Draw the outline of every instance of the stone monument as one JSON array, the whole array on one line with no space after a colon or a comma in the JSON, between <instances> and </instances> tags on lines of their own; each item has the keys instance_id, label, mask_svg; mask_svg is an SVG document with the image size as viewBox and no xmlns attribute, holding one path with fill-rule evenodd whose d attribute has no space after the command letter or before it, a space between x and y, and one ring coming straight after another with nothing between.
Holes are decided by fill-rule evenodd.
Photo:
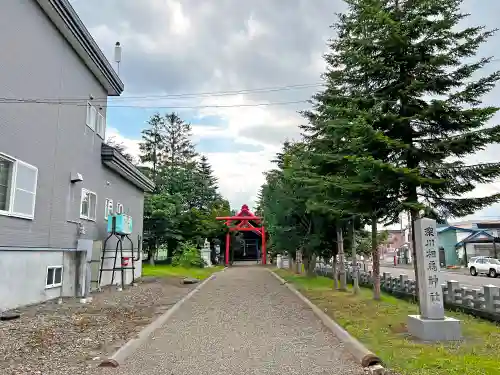
<instances>
[{"instance_id":1,"label":"stone monument","mask_svg":"<svg viewBox=\"0 0 500 375\"><path fill-rule=\"evenodd\" d=\"M460 321L456 319L445 316L443 303L444 299L441 283L441 277L438 246L438 241L436 227L436 221L428 218L423 218L414 221L416 259L418 270L418 280L419 302L421 315L409 315L407 324L409 333L420 340L433 342L438 341L448 341L459 340L462 338Z\"/></svg>"},{"instance_id":2,"label":"stone monument","mask_svg":"<svg viewBox=\"0 0 500 375\"><path fill-rule=\"evenodd\" d=\"M212 267L211 256L211 250L209 241L206 238L202 249L201 252L202 259L203 259L208 267Z\"/></svg>"},{"instance_id":3,"label":"stone monument","mask_svg":"<svg viewBox=\"0 0 500 375\"><path fill-rule=\"evenodd\" d=\"M216 244L215 247L216 259L216 263L219 264L220 264L221 260L221 252L220 245Z\"/></svg>"}]
</instances>

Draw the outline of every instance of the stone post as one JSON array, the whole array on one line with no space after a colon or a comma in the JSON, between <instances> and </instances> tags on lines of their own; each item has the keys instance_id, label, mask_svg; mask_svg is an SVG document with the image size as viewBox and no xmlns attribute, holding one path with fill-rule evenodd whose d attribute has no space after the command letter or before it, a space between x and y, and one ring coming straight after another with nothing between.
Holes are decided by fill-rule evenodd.
<instances>
[{"instance_id":1,"label":"stone post","mask_svg":"<svg viewBox=\"0 0 500 375\"><path fill-rule=\"evenodd\" d=\"M484 292L485 306L485 310L492 313L496 313L495 299L493 298L500 296L500 288L494 285L485 285L484 287L483 285Z\"/></svg>"},{"instance_id":2,"label":"stone post","mask_svg":"<svg viewBox=\"0 0 500 375\"><path fill-rule=\"evenodd\" d=\"M210 244L206 238L204 244L204 245L201 251L201 256L202 258L205 262L207 266L208 267L212 267L211 257L211 253Z\"/></svg>"},{"instance_id":3,"label":"stone post","mask_svg":"<svg viewBox=\"0 0 500 375\"><path fill-rule=\"evenodd\" d=\"M283 262L282 255L279 255L278 253L276 263L278 269L284 268L283 267Z\"/></svg>"},{"instance_id":4,"label":"stone post","mask_svg":"<svg viewBox=\"0 0 500 375\"><path fill-rule=\"evenodd\" d=\"M381 288L387 291L388 290L390 290L390 287L391 273L387 272L384 272L381 279Z\"/></svg>"},{"instance_id":5,"label":"stone post","mask_svg":"<svg viewBox=\"0 0 500 375\"><path fill-rule=\"evenodd\" d=\"M400 274L399 279L400 283L400 287L401 291L406 292L407 292L407 290L406 285L408 280L408 276L403 274Z\"/></svg>"},{"instance_id":6,"label":"stone post","mask_svg":"<svg viewBox=\"0 0 500 375\"><path fill-rule=\"evenodd\" d=\"M447 283L448 294L447 298L447 302L451 303L455 303L456 301L456 292L454 292L460 288L459 282L454 280L449 280Z\"/></svg>"},{"instance_id":7,"label":"stone post","mask_svg":"<svg viewBox=\"0 0 500 375\"><path fill-rule=\"evenodd\" d=\"M436 221L428 218L422 218L414 222L415 249L418 274L418 293L421 315L410 315L408 318L408 329L409 333L418 338L425 341L442 341L457 340L461 339L461 330L460 321L444 316L443 291L441 285L441 272L437 240Z\"/></svg>"}]
</instances>

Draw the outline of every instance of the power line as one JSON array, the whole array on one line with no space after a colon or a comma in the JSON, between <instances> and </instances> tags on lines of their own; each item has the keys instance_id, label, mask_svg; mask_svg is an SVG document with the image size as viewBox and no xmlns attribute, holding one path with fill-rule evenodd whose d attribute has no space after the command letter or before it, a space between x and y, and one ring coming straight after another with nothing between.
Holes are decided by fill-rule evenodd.
<instances>
[{"instance_id":1,"label":"power line","mask_svg":"<svg viewBox=\"0 0 500 375\"><path fill-rule=\"evenodd\" d=\"M221 91L155 95L129 96L94 98L95 99L70 97L66 98L0 98L0 104L14 104L18 103L31 104L44 104L63 105L86 106L88 102L105 105L109 108L135 108L152 109L156 108L161 109L186 109L209 108L253 107L305 103L309 100L305 100L282 102L259 103L253 104L229 105L172 106L152 106L130 105L106 105L110 103L131 100L135 101L146 100L191 99L213 97L231 96L244 94L276 92L310 88L325 86L325 83L320 83L316 83L294 84L290 85L258 88L254 89L245 89L229 91ZM500 59L493 59L489 62L500 62Z\"/></svg>"},{"instance_id":2,"label":"power line","mask_svg":"<svg viewBox=\"0 0 500 375\"><path fill-rule=\"evenodd\" d=\"M229 96L239 95L243 94L260 93L277 92L318 87L324 86L324 83L312 83L308 84L299 84L282 86L258 88L254 89L245 89L229 91L200 92L196 93L184 93L176 94L154 95L130 96L97 98L90 100L92 103L101 102L105 103L109 101L113 102L125 100L154 100L175 99L179 98L190 99L210 97ZM0 101L11 100L23 100L49 102L55 102L59 104L63 102L85 102L89 101L89 98L73 98L69 97L67 98L0 98Z\"/></svg>"},{"instance_id":3,"label":"power line","mask_svg":"<svg viewBox=\"0 0 500 375\"><path fill-rule=\"evenodd\" d=\"M312 83L310 84L302 84L282 86L262 88L252 89L246 89L229 91L203 92L193 93L171 94L162 95L142 96L136 96L138 97L130 96L118 97L111 99L113 100L122 99L126 100L133 99L155 99L188 98L192 98L210 96L208 97L219 96L224 96L244 94L253 93L260 93L275 92L309 88L324 86L324 83Z\"/></svg>"},{"instance_id":4,"label":"power line","mask_svg":"<svg viewBox=\"0 0 500 375\"><path fill-rule=\"evenodd\" d=\"M107 108L127 108L150 109L193 109L216 108L230 108L253 107L263 107L281 105L286 105L304 103L310 102L307 100L299 100L297 101L274 102L262 103L246 104L224 105L210 105L188 106L150 106L128 105L108 105ZM58 102L52 101L30 100L0 98L0 104L33 104L56 105L61 105L82 107L86 107L87 103Z\"/></svg>"}]
</instances>

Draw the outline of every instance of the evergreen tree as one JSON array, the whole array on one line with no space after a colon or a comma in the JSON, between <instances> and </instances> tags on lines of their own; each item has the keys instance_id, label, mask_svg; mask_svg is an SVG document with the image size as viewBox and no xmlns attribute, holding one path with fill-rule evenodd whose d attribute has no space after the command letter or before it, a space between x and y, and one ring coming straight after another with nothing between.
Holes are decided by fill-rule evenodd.
<instances>
[{"instance_id":1,"label":"evergreen tree","mask_svg":"<svg viewBox=\"0 0 500 375\"><path fill-rule=\"evenodd\" d=\"M195 158L196 154L194 145L191 140L191 125L183 121L177 114L173 112L162 117L162 128L163 142L162 157L159 171L159 183L165 191L171 194L181 194L184 201L183 203L184 209L188 210L196 206L196 187L198 183Z\"/></svg>"},{"instance_id":2,"label":"evergreen tree","mask_svg":"<svg viewBox=\"0 0 500 375\"><path fill-rule=\"evenodd\" d=\"M323 95L331 101L334 97L337 106L323 107L319 120L338 116L338 102L343 100L351 110L340 115L352 129L359 125L359 116L371 129L366 132L377 137L358 137L360 152L354 153L350 160L362 165L364 169L374 169L374 180L381 183L393 197L392 218L396 217L404 209L410 209L412 222L422 214L440 217L462 217L500 200L500 193L478 198L463 198L464 194L472 191L478 183L490 183L500 175L500 163L467 165L463 158L500 141L500 126L485 126L499 108L481 105L481 97L492 89L500 77L499 71L478 79L479 70L490 62L491 58L473 59L479 46L494 33L481 27L460 28L459 22L468 16L460 13L461 0L348 0L349 11L340 16L337 24L338 38L331 45L332 52L326 57L330 67L325 78L331 83ZM374 140L379 144L373 149Z\"/></svg>"},{"instance_id":3,"label":"evergreen tree","mask_svg":"<svg viewBox=\"0 0 500 375\"><path fill-rule=\"evenodd\" d=\"M214 176L211 165L210 165L206 156L202 155L199 162L197 167L197 171L199 175L200 182L198 187L199 191L199 197L200 201L198 207L201 209L208 209L211 204L217 200L221 198L218 192L217 178Z\"/></svg>"},{"instance_id":4,"label":"evergreen tree","mask_svg":"<svg viewBox=\"0 0 500 375\"><path fill-rule=\"evenodd\" d=\"M165 136L163 132L163 119L159 113L155 113L147 122L148 128L142 130L142 140L139 144L140 150L141 151L140 160L143 163L147 163L151 164L150 171L150 176L156 185L158 182L158 172L163 160L163 152L165 148Z\"/></svg>"},{"instance_id":5,"label":"evergreen tree","mask_svg":"<svg viewBox=\"0 0 500 375\"><path fill-rule=\"evenodd\" d=\"M164 161L163 159L164 166L174 170L177 167L185 167L193 163L193 160L196 155L195 148L191 140L191 125L183 121L176 113L173 112L164 116L163 125L163 129L165 136Z\"/></svg>"},{"instance_id":6,"label":"evergreen tree","mask_svg":"<svg viewBox=\"0 0 500 375\"><path fill-rule=\"evenodd\" d=\"M358 218L360 225L371 223L375 280L374 297L379 298L377 285L378 253L377 224L397 222L402 211L411 210L412 221L423 215L436 218L465 216L500 199L500 194L479 198L463 198L464 194L472 191L478 183L490 183L500 175L500 163L467 165L462 158L500 141L500 126L485 126L499 108L481 105L481 97L492 89L500 77L499 71L478 79L478 72L492 59L484 58L472 61L480 44L494 33L481 27L460 28L459 22L468 16L460 13L461 0L346 0L348 11L340 15L334 27L338 35L330 44L330 52L326 56L328 69L324 76L326 89L313 98L314 110L303 113L310 123L304 127L304 141L298 153L283 152L278 158L278 168L268 175L259 205L274 237L286 240L284 228L300 229L305 217L313 229L306 237L312 239L317 228L334 228L341 235L346 219ZM289 247L300 247L301 241L294 239ZM299 213L297 222L290 221L294 213Z\"/></svg>"},{"instance_id":7,"label":"evergreen tree","mask_svg":"<svg viewBox=\"0 0 500 375\"><path fill-rule=\"evenodd\" d=\"M217 178L213 175L213 171L208 159L205 155L201 155L200 161L198 165L198 170L200 174L205 180L207 182L208 186L213 187L215 190L217 187Z\"/></svg>"}]
</instances>

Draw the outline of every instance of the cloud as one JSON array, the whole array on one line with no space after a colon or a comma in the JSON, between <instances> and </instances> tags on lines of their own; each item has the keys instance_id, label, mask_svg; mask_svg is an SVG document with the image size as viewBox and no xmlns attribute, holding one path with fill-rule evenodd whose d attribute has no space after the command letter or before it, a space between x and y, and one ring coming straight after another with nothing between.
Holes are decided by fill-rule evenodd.
<instances>
[{"instance_id":1,"label":"cloud","mask_svg":"<svg viewBox=\"0 0 500 375\"><path fill-rule=\"evenodd\" d=\"M264 183L264 177L263 173L273 167L271 161L274 157L277 150L269 148L255 152L242 151L230 152L208 152L204 153L212 167L217 178L220 189L226 199L230 201L233 207L239 207L245 203L251 206L255 203L260 186ZM106 137L109 138L113 137L117 143L123 143L126 147L129 153L137 159L140 153L139 148L140 139L132 139L122 136L118 130L112 127L107 129Z\"/></svg>"},{"instance_id":2,"label":"cloud","mask_svg":"<svg viewBox=\"0 0 500 375\"><path fill-rule=\"evenodd\" d=\"M335 13L346 9L342 0L294 0L280 1L256 0L249 2L230 0L147 0L72 0L73 5L108 58L113 62L113 48L116 41L122 42L123 50L120 72L126 87L123 97L112 100L108 113L108 132L128 146L132 153L138 152L137 140L144 123L153 110L131 108L126 110L118 105L155 107L159 112L178 111L185 120L193 123L193 140L197 143L221 142L253 146L257 151L209 152L208 156L219 179L222 191L236 207L245 201L251 204L263 179L262 172L271 167L270 162L284 140L298 138L298 126L304 121L297 112L307 107L306 100L319 89L320 75L326 68L322 58L329 38L334 35L329 26L335 21ZM482 6L478 8L475 0L465 0L464 11L472 12L471 23L495 27L497 22L495 15L500 11L500 2L492 0L482 0ZM500 39L498 35L480 50L483 55L493 55ZM480 156L495 160L495 147L491 147ZM494 103L500 93L497 88L487 99ZM212 93L211 95L177 96L186 93ZM255 90L280 86L288 88L279 90ZM233 94L213 95L213 92L237 91ZM204 106L235 106L233 107L200 108ZM302 83L310 86L295 87ZM300 102L278 105L284 102ZM483 191L493 191L488 187Z\"/></svg>"}]
</instances>

